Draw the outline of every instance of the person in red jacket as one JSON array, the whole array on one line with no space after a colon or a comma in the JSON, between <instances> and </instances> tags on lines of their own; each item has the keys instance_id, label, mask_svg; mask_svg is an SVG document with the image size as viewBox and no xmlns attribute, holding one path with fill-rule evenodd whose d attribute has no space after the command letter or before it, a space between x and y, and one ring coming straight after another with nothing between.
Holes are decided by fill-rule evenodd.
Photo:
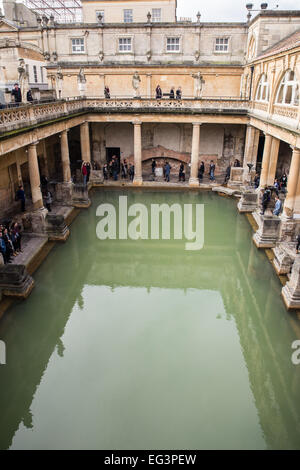
<instances>
[{"instance_id":1,"label":"person in red jacket","mask_svg":"<svg viewBox=\"0 0 300 470\"><path fill-rule=\"evenodd\" d=\"M83 176L83 184L86 185L87 181L87 176L88 172L87 167L85 162L83 162L81 171Z\"/></svg>"}]
</instances>

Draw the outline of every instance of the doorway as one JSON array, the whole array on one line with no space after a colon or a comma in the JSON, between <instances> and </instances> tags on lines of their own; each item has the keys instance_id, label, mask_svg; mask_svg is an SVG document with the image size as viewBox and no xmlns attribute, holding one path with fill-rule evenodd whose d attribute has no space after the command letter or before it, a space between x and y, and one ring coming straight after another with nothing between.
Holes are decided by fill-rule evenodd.
<instances>
[{"instance_id":1,"label":"doorway","mask_svg":"<svg viewBox=\"0 0 300 470\"><path fill-rule=\"evenodd\" d=\"M106 160L108 165L114 155L117 159L118 165L118 171L120 171L120 148L108 147L106 147Z\"/></svg>"}]
</instances>

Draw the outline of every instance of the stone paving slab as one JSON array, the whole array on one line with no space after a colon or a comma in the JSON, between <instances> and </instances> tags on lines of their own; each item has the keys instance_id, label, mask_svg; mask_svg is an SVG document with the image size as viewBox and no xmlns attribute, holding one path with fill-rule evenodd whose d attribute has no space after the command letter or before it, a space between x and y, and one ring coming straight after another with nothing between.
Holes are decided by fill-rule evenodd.
<instances>
[{"instance_id":1,"label":"stone paving slab","mask_svg":"<svg viewBox=\"0 0 300 470\"><path fill-rule=\"evenodd\" d=\"M12 264L24 265L27 267L32 260L37 254L48 242L48 237L36 236L33 237L23 233L22 238L22 253L21 253L15 257L12 257Z\"/></svg>"}]
</instances>

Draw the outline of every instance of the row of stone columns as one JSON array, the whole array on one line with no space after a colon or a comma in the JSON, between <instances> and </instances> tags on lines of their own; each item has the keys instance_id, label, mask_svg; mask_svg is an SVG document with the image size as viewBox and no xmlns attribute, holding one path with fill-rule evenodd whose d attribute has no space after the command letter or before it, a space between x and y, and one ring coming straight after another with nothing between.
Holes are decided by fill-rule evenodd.
<instances>
[{"instance_id":1,"label":"row of stone columns","mask_svg":"<svg viewBox=\"0 0 300 470\"><path fill-rule=\"evenodd\" d=\"M32 198L33 208L35 210L43 208L43 198L41 190L40 172L39 171L37 148L38 142L34 142L28 146L28 156L29 174ZM68 140L68 130L63 130L60 135L62 168L63 174L63 183L71 183L71 175ZM89 162L91 161L90 143L89 134L89 123L85 122L80 127L81 144L82 160Z\"/></svg>"},{"instance_id":2,"label":"row of stone columns","mask_svg":"<svg viewBox=\"0 0 300 470\"><path fill-rule=\"evenodd\" d=\"M266 133L265 136L265 142L262 163L262 167L260 179L260 188L264 188L267 186L272 186L275 180L279 151L280 140ZM297 194L300 194L300 180L299 176L300 168L300 149L291 146L293 152L292 153L291 163L289 173L287 188L287 193L284 204L283 212L286 217L292 217L295 205Z\"/></svg>"}]
</instances>

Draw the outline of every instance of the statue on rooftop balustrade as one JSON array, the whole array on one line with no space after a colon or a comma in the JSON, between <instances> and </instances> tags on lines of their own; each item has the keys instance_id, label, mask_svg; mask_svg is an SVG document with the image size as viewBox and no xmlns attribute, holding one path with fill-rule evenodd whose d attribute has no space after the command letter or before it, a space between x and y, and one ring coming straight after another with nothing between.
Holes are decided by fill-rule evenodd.
<instances>
[{"instance_id":1,"label":"statue on rooftop balustrade","mask_svg":"<svg viewBox=\"0 0 300 470\"><path fill-rule=\"evenodd\" d=\"M24 59L19 59L18 74L19 87L20 87L23 100L26 100L27 93L29 90L29 75L26 69L26 67Z\"/></svg>"},{"instance_id":2,"label":"statue on rooftop balustrade","mask_svg":"<svg viewBox=\"0 0 300 470\"><path fill-rule=\"evenodd\" d=\"M58 99L60 99L62 98L63 80L63 76L62 69L63 68L59 67L56 74L56 95Z\"/></svg>"},{"instance_id":3,"label":"statue on rooftop balustrade","mask_svg":"<svg viewBox=\"0 0 300 470\"><path fill-rule=\"evenodd\" d=\"M195 92L195 98L202 98L203 90L203 86L205 83L205 81L202 76L200 71L199 72L190 75L194 78L195 88L194 87Z\"/></svg>"},{"instance_id":4,"label":"statue on rooftop balustrade","mask_svg":"<svg viewBox=\"0 0 300 470\"><path fill-rule=\"evenodd\" d=\"M134 75L133 76L132 80L132 84L134 91L134 97L139 98L140 98L140 87L141 79L137 71L136 71Z\"/></svg>"},{"instance_id":5,"label":"statue on rooftop balustrade","mask_svg":"<svg viewBox=\"0 0 300 470\"><path fill-rule=\"evenodd\" d=\"M84 96L86 91L86 77L84 72L84 68L82 67L81 66L79 73L77 77L78 87L79 92L80 96Z\"/></svg>"}]
</instances>

